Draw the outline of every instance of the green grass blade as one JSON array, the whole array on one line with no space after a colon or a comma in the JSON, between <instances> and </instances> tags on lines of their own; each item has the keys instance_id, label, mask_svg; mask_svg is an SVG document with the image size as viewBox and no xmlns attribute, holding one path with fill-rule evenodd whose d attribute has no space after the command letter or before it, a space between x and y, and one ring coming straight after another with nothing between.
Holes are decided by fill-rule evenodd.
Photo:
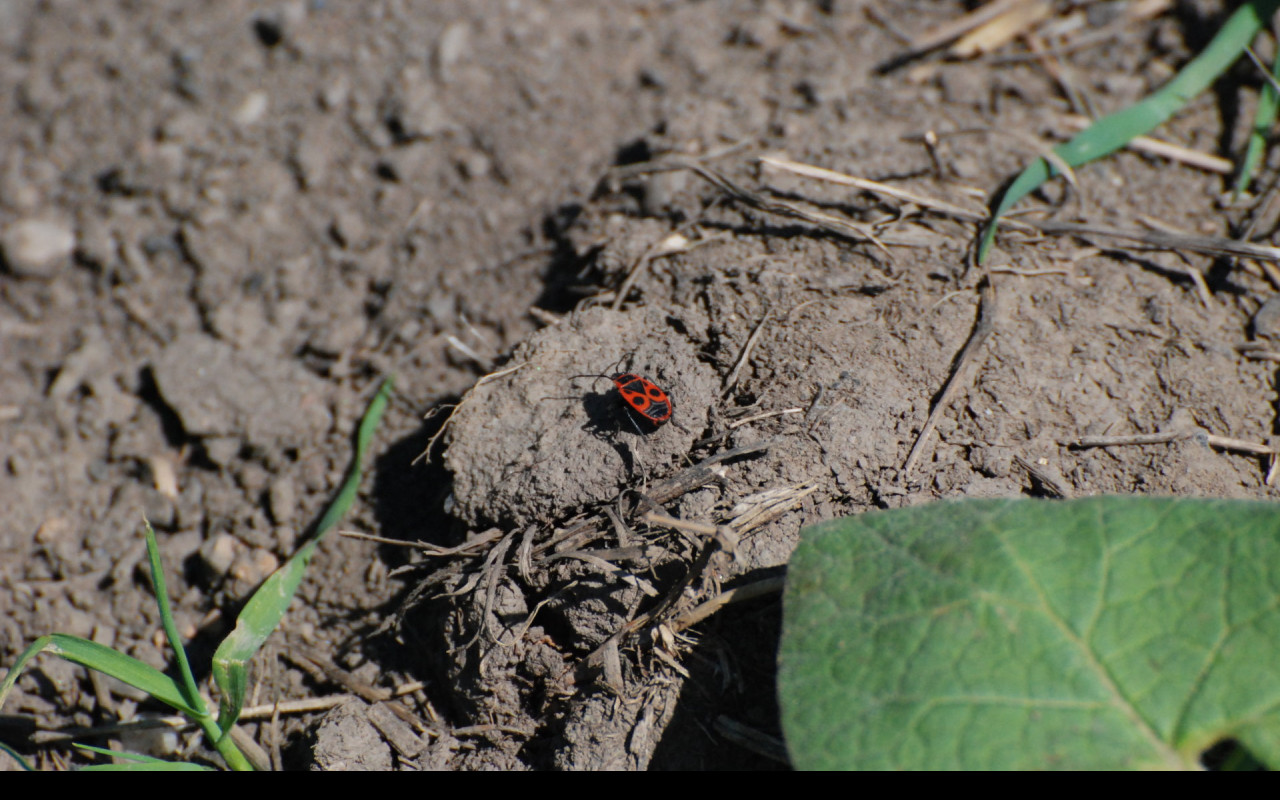
<instances>
[{"instance_id":1,"label":"green grass blade","mask_svg":"<svg viewBox=\"0 0 1280 800\"><path fill-rule=\"evenodd\" d=\"M1263 156L1267 139L1276 119L1278 106L1280 106L1280 94L1275 87L1280 78L1280 59L1275 59L1271 69L1271 80L1265 81L1261 92L1245 154L1242 159L1234 190L1234 199L1238 200L1247 189Z\"/></svg>"},{"instance_id":2,"label":"green grass blade","mask_svg":"<svg viewBox=\"0 0 1280 800\"><path fill-rule=\"evenodd\" d=\"M174 680L150 665L100 644L74 636L56 633L41 637L23 652L0 685L0 708L26 664L39 653L46 652L111 676L147 693L195 720L200 720L201 712L189 705L184 691Z\"/></svg>"},{"instance_id":3,"label":"green grass blade","mask_svg":"<svg viewBox=\"0 0 1280 800\"><path fill-rule=\"evenodd\" d=\"M35 768L30 765L19 753L5 743L0 742L0 750L6 753L16 761L21 769L28 772L34 772Z\"/></svg>"},{"instance_id":4,"label":"green grass blade","mask_svg":"<svg viewBox=\"0 0 1280 800\"><path fill-rule=\"evenodd\" d=\"M161 761L156 763L97 764L83 767L77 771L136 772L163 771L212 771L208 768L194 763L184 762Z\"/></svg>"},{"instance_id":5,"label":"green grass blade","mask_svg":"<svg viewBox=\"0 0 1280 800\"><path fill-rule=\"evenodd\" d=\"M170 761L143 754L115 751L105 748L76 743L75 747L82 750L114 758L122 759L130 763L96 764L84 767L79 771L213 771L206 767L192 763Z\"/></svg>"},{"instance_id":6,"label":"green grass blade","mask_svg":"<svg viewBox=\"0 0 1280 800\"><path fill-rule=\"evenodd\" d=\"M389 377L383 381L361 420L357 431L355 451L345 480L339 492L322 517L313 541L318 541L342 519L354 501L358 491L363 467L363 459L391 396L393 385L393 378Z\"/></svg>"},{"instance_id":7,"label":"green grass blade","mask_svg":"<svg viewBox=\"0 0 1280 800\"><path fill-rule=\"evenodd\" d=\"M1103 118L1054 151L1068 166L1074 168L1107 155L1122 147L1134 138L1148 133L1161 124L1207 87L1238 58L1280 4L1280 0L1255 0L1246 4L1233 13L1206 48L1163 87L1137 104ZM1016 203L1058 172L1045 158L1039 158L1024 170L1000 197L980 242L977 261L981 264L989 251L999 219Z\"/></svg>"},{"instance_id":8,"label":"green grass blade","mask_svg":"<svg viewBox=\"0 0 1280 800\"><path fill-rule=\"evenodd\" d=\"M389 399L392 386L392 378L387 378L374 396L358 428L355 451L343 484L318 525L315 536L264 582L246 604L238 617L235 629L220 645L213 659L213 675L222 693L218 724L224 736L234 724L243 705L247 685L246 668L248 662L280 623L292 599L319 542L336 525L349 509L355 498L360 484L364 456Z\"/></svg>"},{"instance_id":9,"label":"green grass blade","mask_svg":"<svg viewBox=\"0 0 1280 800\"><path fill-rule=\"evenodd\" d=\"M80 743L74 743L73 746L80 750L109 757L122 759L139 763L149 763L162 762L163 760L152 756L124 751L117 751L106 748Z\"/></svg>"},{"instance_id":10,"label":"green grass blade","mask_svg":"<svg viewBox=\"0 0 1280 800\"><path fill-rule=\"evenodd\" d=\"M154 591L166 636L174 652L182 681L179 685L192 708L198 709L198 714L194 718L230 767L235 770L251 770L252 766L235 744L217 725L208 712L192 673L182 640L173 617L158 548L153 528L144 520L148 556ZM186 767L168 767L169 762L160 761L158 765L145 766L99 765L94 769L115 771L124 770L186 769Z\"/></svg>"},{"instance_id":11,"label":"green grass blade","mask_svg":"<svg viewBox=\"0 0 1280 800\"><path fill-rule=\"evenodd\" d=\"M201 718L208 718L208 713L191 670L184 646L174 620L167 592L167 586L161 563L155 533L149 521L144 520L145 536L154 593L156 598L163 627L176 659L182 681L179 688L183 691L188 707L199 710Z\"/></svg>"}]
</instances>

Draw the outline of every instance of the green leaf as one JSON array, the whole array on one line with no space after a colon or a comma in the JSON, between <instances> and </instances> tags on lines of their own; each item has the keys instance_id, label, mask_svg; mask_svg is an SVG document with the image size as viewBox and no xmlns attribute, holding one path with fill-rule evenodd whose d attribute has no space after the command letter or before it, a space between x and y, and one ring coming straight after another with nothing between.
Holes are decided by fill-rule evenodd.
<instances>
[{"instance_id":1,"label":"green leaf","mask_svg":"<svg viewBox=\"0 0 1280 800\"><path fill-rule=\"evenodd\" d=\"M779 695L788 747L795 767L814 769L1036 769L1197 768L1203 749L1232 737L1266 765L1280 768L1280 560L1280 506L1270 503L1142 498L1096 498L1066 502L1019 500L942 503L839 520L806 529L789 568L779 666Z\"/></svg>"},{"instance_id":2,"label":"green leaf","mask_svg":"<svg viewBox=\"0 0 1280 800\"><path fill-rule=\"evenodd\" d=\"M189 705L183 691L175 681L150 665L100 644L74 636L56 633L40 637L27 648L10 669L0 688L0 708L27 662L42 652L47 652L111 676L145 692L194 719L198 719L201 713Z\"/></svg>"},{"instance_id":3,"label":"green leaf","mask_svg":"<svg viewBox=\"0 0 1280 800\"><path fill-rule=\"evenodd\" d=\"M232 632L219 646L213 658L213 676L222 693L218 723L224 737L238 718L247 691L247 664L279 624L285 614L319 542L343 517L355 499L361 479L363 459L391 394L392 379L386 378L374 396L358 428L355 451L343 484L322 518L312 539L266 580L245 605Z\"/></svg>"},{"instance_id":4,"label":"green leaf","mask_svg":"<svg viewBox=\"0 0 1280 800\"><path fill-rule=\"evenodd\" d=\"M1069 167L1074 168L1107 155L1124 146L1132 139L1150 132L1168 119L1207 87L1241 55L1257 33L1280 5L1280 0L1252 0L1231 15L1206 48L1167 84L1137 104L1105 117L1053 151ZM999 219L1022 198L1059 172L1047 159L1039 158L1025 169L1002 194L993 212L979 245L977 261L981 264L989 251Z\"/></svg>"}]
</instances>

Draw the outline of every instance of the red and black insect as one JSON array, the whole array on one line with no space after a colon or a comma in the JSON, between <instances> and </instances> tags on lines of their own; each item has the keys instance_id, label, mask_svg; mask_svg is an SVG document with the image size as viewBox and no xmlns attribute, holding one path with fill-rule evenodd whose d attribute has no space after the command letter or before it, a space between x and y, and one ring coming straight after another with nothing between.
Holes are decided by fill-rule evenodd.
<instances>
[{"instance_id":1,"label":"red and black insect","mask_svg":"<svg viewBox=\"0 0 1280 800\"><path fill-rule=\"evenodd\" d=\"M671 419L673 408L670 398L666 392L651 380L639 374L628 372L621 372L610 375L599 374L572 376L575 378L602 378L612 381L625 407L625 411L640 434L651 432Z\"/></svg>"}]
</instances>

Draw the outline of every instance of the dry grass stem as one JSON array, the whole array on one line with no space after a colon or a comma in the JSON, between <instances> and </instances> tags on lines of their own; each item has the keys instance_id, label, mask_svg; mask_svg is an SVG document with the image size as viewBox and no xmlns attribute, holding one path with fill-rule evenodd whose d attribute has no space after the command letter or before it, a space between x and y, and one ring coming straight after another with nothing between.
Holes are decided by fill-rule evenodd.
<instances>
[{"instance_id":1,"label":"dry grass stem","mask_svg":"<svg viewBox=\"0 0 1280 800\"><path fill-rule=\"evenodd\" d=\"M704 602L687 612L678 616L671 621L670 626L677 632L688 628L708 618L723 608L735 602L741 602L770 594L780 593L785 585L785 575L758 581L726 591Z\"/></svg>"},{"instance_id":2,"label":"dry grass stem","mask_svg":"<svg viewBox=\"0 0 1280 800\"><path fill-rule=\"evenodd\" d=\"M726 425L730 431L739 427L773 417L800 413L804 413L805 409L801 408L789 408L776 411L765 412L734 421Z\"/></svg>"},{"instance_id":3,"label":"dry grass stem","mask_svg":"<svg viewBox=\"0 0 1280 800\"><path fill-rule=\"evenodd\" d=\"M869 242L878 248L891 263L894 259L887 247L869 228L838 217L805 208L796 204L769 198L738 186L721 173L694 159L676 156L670 156L659 160L619 168L613 172L620 177L681 169L689 170L713 185L735 201L764 212L784 217L805 221L831 233L860 242Z\"/></svg>"},{"instance_id":4,"label":"dry grass stem","mask_svg":"<svg viewBox=\"0 0 1280 800\"><path fill-rule=\"evenodd\" d=\"M1053 13L1053 4L1045 0L1020 0L1008 4L997 14L965 34L950 47L949 54L958 58L970 58L991 52L1009 43L1019 36L1027 33L1037 25L1051 17Z\"/></svg>"},{"instance_id":5,"label":"dry grass stem","mask_svg":"<svg viewBox=\"0 0 1280 800\"><path fill-rule=\"evenodd\" d=\"M754 329L739 355L734 367L725 381L721 397L727 397L737 382L740 372L750 356L750 352L758 342L771 315L771 311L766 311Z\"/></svg>"},{"instance_id":6,"label":"dry grass stem","mask_svg":"<svg viewBox=\"0 0 1280 800\"><path fill-rule=\"evenodd\" d=\"M728 740L749 751L781 764L790 765L790 761L784 742L777 738L763 733L725 716L719 716L715 722L715 731Z\"/></svg>"},{"instance_id":7,"label":"dry grass stem","mask_svg":"<svg viewBox=\"0 0 1280 800\"><path fill-rule=\"evenodd\" d=\"M994 330L997 313L997 296L993 282L989 278L983 286L981 305L977 322L969 339L959 355L951 375L930 412L903 466L903 477L909 478L918 460L923 453L924 447L935 427L939 416L963 390L968 388L970 380L975 376L984 358L979 356L984 353L983 346Z\"/></svg>"},{"instance_id":8,"label":"dry grass stem","mask_svg":"<svg viewBox=\"0 0 1280 800\"><path fill-rule=\"evenodd\" d=\"M1067 446L1082 448L1161 444L1203 437L1204 443L1219 449L1247 453L1255 455L1275 455L1280 452L1269 446L1245 440L1208 434L1201 431L1172 431L1149 434L1085 437L1075 442L1065 442Z\"/></svg>"},{"instance_id":9,"label":"dry grass stem","mask_svg":"<svg viewBox=\"0 0 1280 800\"><path fill-rule=\"evenodd\" d=\"M980 209L970 209L907 190L827 169L797 162L775 156L763 156L758 159L764 166L818 180L852 187L929 209L963 221L984 222L988 217L987 211Z\"/></svg>"},{"instance_id":10,"label":"dry grass stem","mask_svg":"<svg viewBox=\"0 0 1280 800\"><path fill-rule=\"evenodd\" d=\"M1023 0L996 0L987 3L960 17L929 29L910 42L906 51L895 57L891 63L881 67L881 71L886 71L894 65L906 62L945 45L986 24L990 21L997 18L1023 2Z\"/></svg>"}]
</instances>

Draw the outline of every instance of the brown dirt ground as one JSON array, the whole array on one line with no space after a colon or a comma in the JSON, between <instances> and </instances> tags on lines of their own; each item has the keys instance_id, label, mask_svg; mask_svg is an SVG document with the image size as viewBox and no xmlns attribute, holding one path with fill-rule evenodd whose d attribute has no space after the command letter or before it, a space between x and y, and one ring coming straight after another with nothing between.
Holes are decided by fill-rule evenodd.
<instances>
[{"instance_id":1,"label":"brown dirt ground","mask_svg":"<svg viewBox=\"0 0 1280 800\"><path fill-rule=\"evenodd\" d=\"M839 515L955 497L1121 493L1273 498L1264 457L1212 446L1205 434L1266 444L1276 432L1275 367L1243 351L1255 311L1276 288L1257 266L1072 237L1003 237L984 302L981 271L968 266L973 227L868 194L763 168L757 157L775 153L976 208L1065 124L1064 86L1101 113L1130 104L1184 63L1221 19L1218 4L1185 4L1152 20L1110 25L1097 15L1048 68L1017 43L967 63L931 56L879 73L912 36L961 14L963 3L787 0L680 2L218 2L49 0L0 4L0 221L6 258L0 276L0 665L48 631L89 636L162 668L169 666L145 575L140 519L156 524L179 620L199 665L226 632L239 600L299 543L342 477L354 424L381 375L395 372L398 392L375 445L375 466L347 528L420 547L335 537L323 544L285 624L256 662L253 704L351 697L332 709L248 719L243 725L279 766L333 768L754 768L781 764L772 685L780 613L775 585L802 525ZM1078 171L1078 192L1052 185L1032 202L1062 218L1138 228L1144 219L1198 234L1273 236L1273 211L1218 202L1228 179L1168 161L1126 152ZM128 688L45 657L21 681L0 719L0 737L48 769L84 763L56 733L159 712ZM1257 84L1242 70L1230 87L1200 98L1160 133L1185 146L1235 155ZM692 157L749 191L878 229L889 251L739 202L689 169L650 174L626 164ZM604 380L572 379L625 361L671 391L673 424L638 433ZM945 406L911 471L903 466L986 301L995 326L960 394ZM682 614L735 586L766 589L691 626ZM1168 443L1079 450L1082 436L1185 433ZM195 760L209 757L182 737L168 743ZM641 519L655 510L685 522L683 529ZM422 682L392 704L385 692Z\"/></svg>"}]
</instances>

